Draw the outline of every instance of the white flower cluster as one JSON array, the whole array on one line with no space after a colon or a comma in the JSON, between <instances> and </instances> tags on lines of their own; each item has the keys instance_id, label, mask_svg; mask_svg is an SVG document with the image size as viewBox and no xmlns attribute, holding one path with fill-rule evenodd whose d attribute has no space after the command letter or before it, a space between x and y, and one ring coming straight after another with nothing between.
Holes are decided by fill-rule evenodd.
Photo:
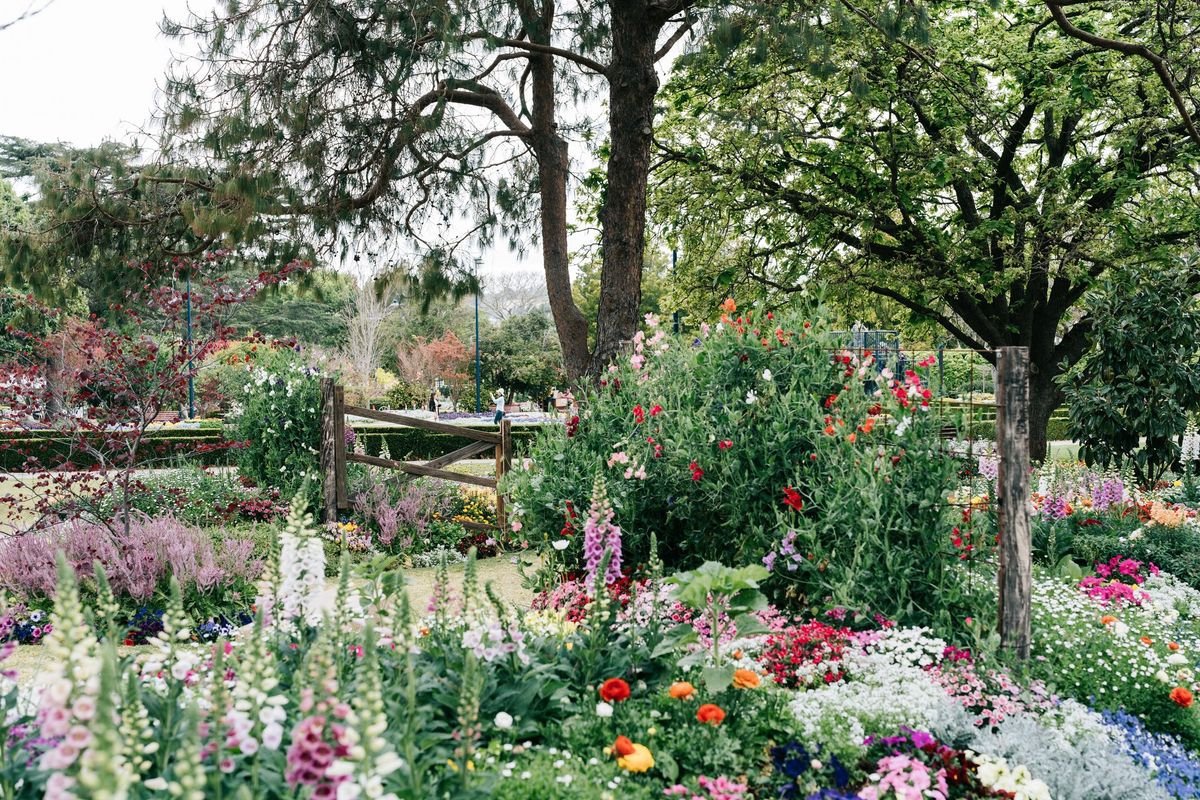
<instances>
[{"instance_id":1,"label":"white flower cluster","mask_svg":"<svg viewBox=\"0 0 1200 800\"><path fill-rule=\"evenodd\" d=\"M817 742L836 748L858 748L868 733L897 730L901 725L928 730L959 713L960 708L930 676L925 667L937 662L946 643L930 635L923 628L888 630L861 649L848 650L841 661L846 674L845 680L798 692L790 704L805 741Z\"/></svg>"},{"instance_id":2,"label":"white flower cluster","mask_svg":"<svg viewBox=\"0 0 1200 800\"><path fill-rule=\"evenodd\" d=\"M324 588L325 570L325 557L323 545L314 527L311 514L303 510L302 502L296 500L292 505L285 528L280 535L279 568L279 582L276 594L279 610L278 624L286 626L299 620L310 626L316 626L322 622L322 610L318 598Z\"/></svg>"},{"instance_id":3,"label":"white flower cluster","mask_svg":"<svg viewBox=\"0 0 1200 800\"><path fill-rule=\"evenodd\" d=\"M1011 767L1005 758L973 753L968 750L968 754L978 765L976 775L984 786L998 791L1005 792L1016 800L1050 800L1051 796L1048 786L1041 780L1033 777L1028 768L1023 765Z\"/></svg>"}]
</instances>

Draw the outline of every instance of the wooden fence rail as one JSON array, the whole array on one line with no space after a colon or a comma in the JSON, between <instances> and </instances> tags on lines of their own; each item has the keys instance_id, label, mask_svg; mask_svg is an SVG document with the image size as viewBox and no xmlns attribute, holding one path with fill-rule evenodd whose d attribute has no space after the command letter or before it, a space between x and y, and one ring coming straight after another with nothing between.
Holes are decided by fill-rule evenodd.
<instances>
[{"instance_id":1,"label":"wooden fence rail","mask_svg":"<svg viewBox=\"0 0 1200 800\"><path fill-rule=\"evenodd\" d=\"M506 518L504 498L498 490L499 479L511 469L512 455L511 423L506 419L501 421L498 432L483 431L405 415L345 404L343 388L331 379L323 379L322 384L322 415L320 461L323 478L323 519L327 522L336 522L339 512L349 507L346 491L346 463L358 463L398 471L405 474L429 477L496 490L497 526L463 522L464 527L476 530L505 530ZM471 439L472 443L423 463L346 452L345 419L349 415ZM445 470L450 464L485 453L494 450L495 477L483 477Z\"/></svg>"}]
</instances>

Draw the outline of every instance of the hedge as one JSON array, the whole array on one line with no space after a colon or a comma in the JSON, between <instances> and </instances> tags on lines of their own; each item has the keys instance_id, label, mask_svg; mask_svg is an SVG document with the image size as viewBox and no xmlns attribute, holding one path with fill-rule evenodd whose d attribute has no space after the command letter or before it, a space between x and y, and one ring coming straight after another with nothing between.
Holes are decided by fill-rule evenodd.
<instances>
[{"instance_id":1,"label":"hedge","mask_svg":"<svg viewBox=\"0 0 1200 800\"><path fill-rule=\"evenodd\" d=\"M199 445L215 446L225 442L221 430L214 428L199 429L189 428L160 430L146 436L147 457L140 460L144 466L166 465L177 459L206 466L227 466L233 463L232 452L226 448L197 453L194 448ZM372 426L359 429L357 435L362 438L365 452L378 457L385 439L391 457L400 460L428 460L465 446L475 440L463 437L398 426ZM26 455L37 455L43 464L57 465L63 460L69 448L69 440L51 431L19 431L0 434L0 469L19 472L24 466ZM513 425L512 436L515 454L525 453L541 425ZM78 457L74 461L81 470L93 466L90 462ZM462 426L475 430L495 431L496 426Z\"/></svg>"}]
</instances>

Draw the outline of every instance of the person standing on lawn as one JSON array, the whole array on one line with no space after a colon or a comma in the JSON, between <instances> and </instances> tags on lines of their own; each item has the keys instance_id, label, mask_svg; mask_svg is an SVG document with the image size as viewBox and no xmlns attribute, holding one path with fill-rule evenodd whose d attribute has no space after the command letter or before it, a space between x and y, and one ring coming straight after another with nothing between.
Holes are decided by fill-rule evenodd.
<instances>
[{"instance_id":1,"label":"person standing on lawn","mask_svg":"<svg viewBox=\"0 0 1200 800\"><path fill-rule=\"evenodd\" d=\"M496 390L495 394L491 397L491 402L495 405L494 424L498 424L503 419L505 411L505 396L503 388Z\"/></svg>"}]
</instances>

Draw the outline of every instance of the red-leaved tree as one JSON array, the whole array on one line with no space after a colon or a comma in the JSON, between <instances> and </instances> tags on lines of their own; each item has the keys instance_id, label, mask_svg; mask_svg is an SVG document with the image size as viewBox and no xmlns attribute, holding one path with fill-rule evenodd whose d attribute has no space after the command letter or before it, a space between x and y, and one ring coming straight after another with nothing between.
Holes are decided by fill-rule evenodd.
<instances>
[{"instance_id":1,"label":"red-leaved tree","mask_svg":"<svg viewBox=\"0 0 1200 800\"><path fill-rule=\"evenodd\" d=\"M195 382L209 356L228 344L235 332L227 323L234 309L263 291L309 269L308 263L296 261L263 273L235 287L219 274L228 253L220 250L195 260L174 259L165 270L173 279L170 284L150 287L163 273L161 265L134 265L145 275L147 288L112 306L110 318L69 319L53 308L38 308L53 321L51 332L21 330L9 325L5 334L25 343L18 361L0 366L7 383L21 388L10 396L0 438L6 483L0 501L11 531L44 526L64 518L85 518L128 532L133 497L144 489L137 472L174 459L183 451L194 454L233 446L237 443L183 445L147 435L186 403L189 378ZM191 308L191 336L186 336L189 299ZM185 277L190 277L190 295L183 287Z\"/></svg>"}]
</instances>

